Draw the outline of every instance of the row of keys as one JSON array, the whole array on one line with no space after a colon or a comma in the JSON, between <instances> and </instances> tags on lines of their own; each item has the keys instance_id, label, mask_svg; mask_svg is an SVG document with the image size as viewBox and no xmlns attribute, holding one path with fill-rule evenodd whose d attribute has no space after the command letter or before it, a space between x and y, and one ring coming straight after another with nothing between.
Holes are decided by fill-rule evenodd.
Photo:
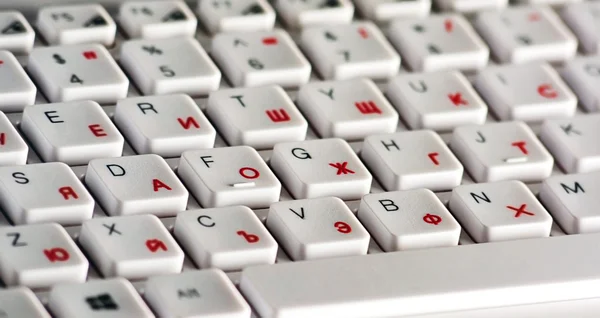
<instances>
[{"instance_id":1,"label":"row of keys","mask_svg":"<svg viewBox=\"0 0 600 318\"><path fill-rule=\"evenodd\" d=\"M456 129L448 147L436 133L425 130L373 135L365 139L360 153L361 161L347 142L336 138L279 143L275 145L268 166L255 149L244 146L183 151L176 173L203 207L244 205L254 208L264 208L279 200L282 183L295 199L334 196L349 200L359 199L370 191L372 180L371 172L387 191L426 188L436 191L445 191L460 185L463 175L463 163L470 176L477 182L486 182L516 179L528 182L540 181L550 176L554 162L553 158L527 125L518 121L492 124L464 126ZM67 124L77 117L63 115L61 110L46 110L40 106L38 115L29 112L21 125L36 147L52 154L61 152L75 160L106 154L106 158L90 160L84 181L108 215L125 215L147 213L163 216L171 216L185 209L189 196L186 188L162 158L153 154L119 157L123 140L96 104L95 110L106 122L76 123L79 128L68 133L57 127L57 136L52 126ZM33 223L53 221L65 224L79 223L91 217L94 205L90 195L69 168L62 162L0 167L0 194L2 207L14 223ZM586 115L567 120L548 121L543 125L541 136L563 170L570 173L595 171L600 168L600 149L593 147L600 115ZM28 148L9 121L4 118L1 136L6 148L4 162L25 159ZM195 116L182 120L173 119L170 127L176 134L168 137L194 140ZM77 116L93 118L74 111ZM51 180L42 176L53 174ZM65 133L69 138L58 138Z\"/></svg>"},{"instance_id":2,"label":"row of keys","mask_svg":"<svg viewBox=\"0 0 600 318\"><path fill-rule=\"evenodd\" d=\"M36 26L46 41L51 44L101 43L105 45L112 45L115 39L116 23L102 6L94 4L55 6L44 7L38 11ZM166 38L176 36L193 36L197 26L197 18L183 1L155 1L151 3L130 1L120 6L118 17L118 22L128 36L132 38ZM214 33L223 32L271 30L275 23L275 12L266 0L243 0L239 1L217 0L215 1L198 1L198 14L208 30ZM354 15L354 7L349 0L321 1L307 1L279 0L275 6L288 26L295 27L305 27L315 25L349 23ZM388 1L362 1L357 4L364 16L380 21L400 17L424 17L430 12L431 0L420 0L407 3ZM8 39L1 48L23 53L31 50L34 39L34 31L21 14L15 11L8 11L0 14L0 24L7 24L2 30L2 37ZM490 7L500 8L506 5L506 0L488 0L486 4L480 4L471 8L479 10ZM439 2L442 8L461 8L465 6L444 0Z\"/></svg>"},{"instance_id":3,"label":"row of keys","mask_svg":"<svg viewBox=\"0 0 600 318\"><path fill-rule=\"evenodd\" d=\"M250 317L251 309L232 283L222 271L214 270L191 271L179 274L156 276L147 280L143 299L130 282L122 278L90 281L82 284L58 284L49 291L48 306L54 317L96 317L106 315L111 317L126 318L130 317L149 318L155 317L155 313L160 317L194 317L205 316ZM3 316L14 317L50 318L50 315L31 290L22 287L9 289L0 292L0 304Z\"/></svg>"},{"instance_id":4,"label":"row of keys","mask_svg":"<svg viewBox=\"0 0 600 318\"><path fill-rule=\"evenodd\" d=\"M85 282L90 261L103 277L123 277L129 279L142 279L152 276L181 272L184 260L184 249L198 267L237 271L250 266L275 263L279 245L293 261L367 254L371 235L384 252L458 245L462 227L477 242L490 242L549 236L553 220L546 207L557 222L568 233L588 233L600 230L600 215L584 207L598 203L599 188L595 181L599 176L598 172L586 174L555 176L544 181L539 195L541 203L523 183L516 181L506 181L458 186L452 191L447 209L432 191L424 189L368 194L362 198L356 217L341 199L333 197L278 202L271 205L264 225L249 207L237 206L183 211L177 214L172 236L155 215L118 216L109 218L96 218L83 222L78 238L78 243L89 258L89 262L62 227L54 223L0 228L0 275L7 286L22 285L34 288L46 287L63 282Z\"/></svg>"},{"instance_id":5,"label":"row of keys","mask_svg":"<svg viewBox=\"0 0 600 318\"><path fill-rule=\"evenodd\" d=\"M30 54L27 68L50 102L89 99L102 103L113 103L127 95L129 81L105 48L97 44L37 48ZM157 40L131 40L121 46L121 63L144 95L182 93L196 96L205 95L218 89L221 81L221 72L196 40L189 37ZM233 86L260 86L276 84L286 87L295 87L308 83L312 68L286 32L279 31L218 34L213 41L213 56ZM401 59L374 24L359 22L350 25L320 29L308 29L303 33L302 42L305 50L323 77L339 80L361 77L388 78L395 75L399 69ZM549 68L525 73L519 66L502 66L485 69L476 81L484 81L480 86L493 108L512 103L500 102L494 94L503 96L508 92L519 92L511 85L523 81L535 83L538 97L572 106L575 97L560 91L568 91ZM420 48L413 39L406 57L413 68L429 71L458 68L481 68L487 64L487 48L469 32L460 36L472 43L466 46L472 53L442 52L443 45L437 46L435 54L430 54L426 40ZM0 105L12 112L31 103L36 93L34 86L10 53L1 51L0 77L14 79L2 95L9 95ZM596 58L590 56L583 66L571 61L575 68L585 67L584 71L574 70L576 77L595 77L593 66L590 73L589 64L597 64ZM496 113L503 118L523 119L503 109L496 109ZM421 92L427 89L426 84L420 84L414 90ZM457 21L453 34L467 21ZM400 32L399 41L412 38ZM569 112L560 109L549 114L564 114ZM447 45L456 45L457 41L448 39ZM414 34L413 28L398 27ZM441 24L443 19L436 17L436 24ZM500 74L495 70L506 70Z\"/></svg>"},{"instance_id":6,"label":"row of keys","mask_svg":"<svg viewBox=\"0 0 600 318\"><path fill-rule=\"evenodd\" d=\"M189 38L138 40L129 41L121 48L122 64L132 76L144 94L155 94L175 91L196 95L205 94L219 87L220 73L197 42ZM386 78L397 74L400 64L400 57L376 26L369 22L357 22L349 24L305 28L300 37L301 45L323 78L337 80L357 77ZM238 32L219 34L213 39L213 56L234 86L256 86L274 84L297 86L307 82L312 68L285 31ZM390 26L389 37L393 45L397 47L411 69L417 71L431 71L451 69L469 70L482 68L488 64L489 50L464 17L457 15L436 15L425 19L396 21ZM576 39L559 20L555 13L549 9L524 7L511 9L501 13L489 12L481 13L475 21L475 26L485 38L499 59L506 62L528 62L534 60L565 60L574 56L577 44ZM113 70L117 67L104 63L104 52L94 52L99 49L89 45L76 47L55 47L36 50L30 60L32 72L40 76L40 68L49 68L54 63L53 71L62 68L71 90L84 87L86 78L99 76L89 64L80 64L78 56L87 51L86 59L98 55L94 64L105 66L114 81L122 85L112 88L120 93L126 86L122 78L116 79ZM41 85L50 100L71 100L78 95L65 96L67 88L57 89L42 80ZM84 68L85 78L70 68L71 64ZM178 60L184 51L189 58ZM114 94L105 98L114 101Z\"/></svg>"}]
</instances>

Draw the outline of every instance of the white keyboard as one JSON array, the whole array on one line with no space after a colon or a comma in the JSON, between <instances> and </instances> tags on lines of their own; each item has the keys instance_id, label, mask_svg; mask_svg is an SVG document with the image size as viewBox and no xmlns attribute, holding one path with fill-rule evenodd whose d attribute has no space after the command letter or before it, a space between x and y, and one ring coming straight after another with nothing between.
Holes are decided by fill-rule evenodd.
<instances>
[{"instance_id":1,"label":"white keyboard","mask_svg":"<svg viewBox=\"0 0 600 318\"><path fill-rule=\"evenodd\" d=\"M55 0L41 6L35 0L0 2L0 317L240 317L454 317L597 317L600 310L600 169L600 32L600 2L567 0L332 0L283 0L115 1L79 2Z\"/></svg>"}]
</instances>

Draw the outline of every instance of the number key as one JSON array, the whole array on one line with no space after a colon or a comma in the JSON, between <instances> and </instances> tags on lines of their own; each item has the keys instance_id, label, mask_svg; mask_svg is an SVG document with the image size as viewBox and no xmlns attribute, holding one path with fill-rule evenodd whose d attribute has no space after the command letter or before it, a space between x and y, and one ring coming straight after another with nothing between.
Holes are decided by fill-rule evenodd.
<instances>
[{"instance_id":1,"label":"number key","mask_svg":"<svg viewBox=\"0 0 600 318\"><path fill-rule=\"evenodd\" d=\"M211 91L218 90L221 78L221 73L198 42L194 38L180 37L171 39L149 40L134 40L125 42L121 48L121 63L130 76L131 76L144 95L152 95L176 93L182 93L195 96L204 95Z\"/></svg>"},{"instance_id":2,"label":"number key","mask_svg":"<svg viewBox=\"0 0 600 318\"><path fill-rule=\"evenodd\" d=\"M268 32L226 33L218 34L213 40L213 56L226 75L230 82L235 86L242 86L246 87L253 86L280 85L286 87L296 87L309 81L311 66L286 32L281 30L276 30Z\"/></svg>"},{"instance_id":3,"label":"number key","mask_svg":"<svg viewBox=\"0 0 600 318\"><path fill-rule=\"evenodd\" d=\"M96 44L77 45L35 48L29 56L27 68L47 98L52 102L58 102L91 99L101 104L115 103L118 99L126 98L129 86L129 80L118 66L106 48Z\"/></svg>"}]
</instances>

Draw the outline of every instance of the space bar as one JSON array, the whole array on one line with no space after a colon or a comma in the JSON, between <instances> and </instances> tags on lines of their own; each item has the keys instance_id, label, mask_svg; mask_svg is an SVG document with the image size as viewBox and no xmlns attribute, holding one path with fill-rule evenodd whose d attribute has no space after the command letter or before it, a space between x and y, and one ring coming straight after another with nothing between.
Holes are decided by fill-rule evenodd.
<instances>
[{"instance_id":1,"label":"space bar","mask_svg":"<svg viewBox=\"0 0 600 318\"><path fill-rule=\"evenodd\" d=\"M252 267L245 269L242 273L240 284L241 291L261 317L394 317L496 307L600 297L600 233L460 246L456 247L410 251Z\"/></svg>"}]
</instances>

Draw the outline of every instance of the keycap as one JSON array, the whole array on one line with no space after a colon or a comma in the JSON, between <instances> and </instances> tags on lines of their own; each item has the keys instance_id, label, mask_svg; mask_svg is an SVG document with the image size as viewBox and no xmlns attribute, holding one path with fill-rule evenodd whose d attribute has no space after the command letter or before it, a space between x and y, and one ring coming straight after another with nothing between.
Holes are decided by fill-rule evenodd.
<instances>
[{"instance_id":1,"label":"keycap","mask_svg":"<svg viewBox=\"0 0 600 318\"><path fill-rule=\"evenodd\" d=\"M22 287L7 289L0 292L0 316L8 318L9 317L20 317L43 318L49 318L51 317L37 297L30 289Z\"/></svg>"},{"instance_id":2,"label":"keycap","mask_svg":"<svg viewBox=\"0 0 600 318\"><path fill-rule=\"evenodd\" d=\"M58 162L54 163L46 163L0 167L0 206L14 224L25 224L55 222L63 224L78 224L92 217L94 206L94 200L74 173L66 164Z\"/></svg>"},{"instance_id":3,"label":"keycap","mask_svg":"<svg viewBox=\"0 0 600 318\"><path fill-rule=\"evenodd\" d=\"M177 171L178 175L193 195L200 203L205 208L219 207L237 205L243 205L253 208L264 208L279 200L281 189L281 184L255 149L247 146L230 147L209 149L184 152L181 157Z\"/></svg>"},{"instance_id":4,"label":"keycap","mask_svg":"<svg viewBox=\"0 0 600 318\"><path fill-rule=\"evenodd\" d=\"M474 85L487 102L492 112L501 120L520 120L534 122L546 119L570 117L574 115L577 105L577 98L549 64L534 63L528 64L520 64L492 67L485 69L475 78Z\"/></svg>"},{"instance_id":5,"label":"keycap","mask_svg":"<svg viewBox=\"0 0 600 318\"><path fill-rule=\"evenodd\" d=\"M374 175L382 186L389 191L425 188L437 191L450 190L460 184L463 176L463 166L449 149L439 135L429 130L420 130L368 136L365 140L360 154L363 161Z\"/></svg>"},{"instance_id":6,"label":"keycap","mask_svg":"<svg viewBox=\"0 0 600 318\"><path fill-rule=\"evenodd\" d=\"M126 318L130 317L149 318L155 317L130 282L122 278L112 278L110 279L89 281L83 284L64 284L53 286L49 294L49 307L53 314L60 318L75 317L103 317Z\"/></svg>"},{"instance_id":7,"label":"keycap","mask_svg":"<svg viewBox=\"0 0 600 318\"><path fill-rule=\"evenodd\" d=\"M295 199L301 199L334 196L344 200L352 200L359 199L370 191L372 176L359 159L347 142L337 138L324 139L299 142L282 143L275 145L270 162L272 169Z\"/></svg>"},{"instance_id":8,"label":"keycap","mask_svg":"<svg viewBox=\"0 0 600 318\"><path fill-rule=\"evenodd\" d=\"M275 12L267 0L238 0L234 1L228 0L217 0L215 1L198 1L197 12L205 26L211 33L230 32L267 31L273 29L276 18Z\"/></svg>"},{"instance_id":9,"label":"keycap","mask_svg":"<svg viewBox=\"0 0 600 318\"><path fill-rule=\"evenodd\" d=\"M512 6L500 12L490 11L483 11L477 14L473 22L475 27L490 47L495 57L503 63L521 63L540 60L547 61L561 61L572 58L575 54L577 49L577 39L560 20L556 13L547 7Z\"/></svg>"},{"instance_id":10,"label":"keycap","mask_svg":"<svg viewBox=\"0 0 600 318\"><path fill-rule=\"evenodd\" d=\"M508 4L508 0L446 0L436 0L435 2L438 7L442 10L447 11L453 11L458 12L469 13L486 10L498 10L506 8Z\"/></svg>"},{"instance_id":11,"label":"keycap","mask_svg":"<svg viewBox=\"0 0 600 318\"><path fill-rule=\"evenodd\" d=\"M430 13L431 7L431 0L411 0L407 1L385 0L357 0L355 2L362 15L368 19L383 22L398 19L414 17L425 17Z\"/></svg>"},{"instance_id":12,"label":"keycap","mask_svg":"<svg viewBox=\"0 0 600 318\"><path fill-rule=\"evenodd\" d=\"M13 54L7 51L0 51L0 110L2 111L11 112L22 111L25 106L34 104L37 91L36 87ZM3 38L0 35L0 44ZM0 20L2 17L1 12L0 14Z\"/></svg>"},{"instance_id":13,"label":"keycap","mask_svg":"<svg viewBox=\"0 0 600 318\"><path fill-rule=\"evenodd\" d=\"M591 233L600 231L600 217L595 208L599 202L598 189L597 181L600 176L599 172L554 176L544 180L540 188L539 196L540 200L552 215L554 219L566 233L571 234Z\"/></svg>"},{"instance_id":14,"label":"keycap","mask_svg":"<svg viewBox=\"0 0 600 318\"><path fill-rule=\"evenodd\" d=\"M177 273L181 272L184 256L183 252L157 217L153 215L136 215L105 218L97 218L83 222L79 238L79 243L104 277L124 277L130 279L138 279L160 274Z\"/></svg>"},{"instance_id":15,"label":"keycap","mask_svg":"<svg viewBox=\"0 0 600 318\"><path fill-rule=\"evenodd\" d=\"M390 41L397 48L407 64L412 70L429 72L433 71L454 69L465 70L481 69L487 65L489 57L489 49L477 34L469 23L463 16L455 14L433 15L423 19L400 19L391 23L389 30Z\"/></svg>"},{"instance_id":16,"label":"keycap","mask_svg":"<svg viewBox=\"0 0 600 318\"><path fill-rule=\"evenodd\" d=\"M285 91L279 86L265 86L261 87L219 90L210 94L207 104L207 115L219 130L220 133L230 146L246 145L259 149L268 149L281 142L292 141L303 141L306 137L308 124Z\"/></svg>"},{"instance_id":17,"label":"keycap","mask_svg":"<svg viewBox=\"0 0 600 318\"><path fill-rule=\"evenodd\" d=\"M560 167L567 173L580 173L600 170L600 145L596 142L596 138L600 133L600 114L589 114L573 117L572 119L554 120L545 121L542 126L540 134L540 139L551 153Z\"/></svg>"},{"instance_id":18,"label":"keycap","mask_svg":"<svg viewBox=\"0 0 600 318\"><path fill-rule=\"evenodd\" d=\"M366 255L369 244L369 234L359 222L345 203L337 197L326 197L322 198L278 202L271 205L265 225L293 260L309 260L356 255Z\"/></svg>"},{"instance_id":19,"label":"keycap","mask_svg":"<svg viewBox=\"0 0 600 318\"><path fill-rule=\"evenodd\" d=\"M392 317L428 314L516 305L523 305L597 297L600 295L594 287L598 279L599 251L597 242L600 238L600 234L589 234L472 245L396 253L388 253L306 262L299 262L247 268L242 272L240 286L241 291L261 316L282 317L342 316L347 317ZM566 256L557 261L557 254ZM477 294L478 301L472 301Z\"/></svg>"},{"instance_id":20,"label":"keycap","mask_svg":"<svg viewBox=\"0 0 600 318\"><path fill-rule=\"evenodd\" d=\"M506 122L502 123L494 123L478 126L474 125L459 127L454 130L449 147L463 164L470 175L476 182L489 182L516 179L525 182L540 181L550 176L554 160L550 154L527 125L522 122Z\"/></svg>"},{"instance_id":21,"label":"keycap","mask_svg":"<svg viewBox=\"0 0 600 318\"><path fill-rule=\"evenodd\" d=\"M19 134L16 129L4 113L0 111L0 166L25 165L27 160L29 149L27 145Z\"/></svg>"},{"instance_id":22,"label":"keycap","mask_svg":"<svg viewBox=\"0 0 600 318\"><path fill-rule=\"evenodd\" d=\"M106 10L100 4L79 4L62 6L58 5L42 7L38 12L36 23L38 31L50 45L66 45L88 43L99 43L107 46L111 46L115 39L116 25Z\"/></svg>"},{"instance_id":23,"label":"keycap","mask_svg":"<svg viewBox=\"0 0 600 318\"><path fill-rule=\"evenodd\" d=\"M361 201L357 215L362 224L367 228L382 249L387 252L458 245L461 229L459 224L431 190L423 189L400 191L365 195Z\"/></svg>"},{"instance_id":24,"label":"keycap","mask_svg":"<svg viewBox=\"0 0 600 318\"><path fill-rule=\"evenodd\" d=\"M126 97L129 85L129 81L106 49L98 44L87 44L83 45L77 45L35 48L29 56L27 69L41 90L50 102L61 102L79 100L92 100L102 104L114 103L118 100Z\"/></svg>"},{"instance_id":25,"label":"keycap","mask_svg":"<svg viewBox=\"0 0 600 318\"><path fill-rule=\"evenodd\" d=\"M181 274L150 277L146 283L144 296L158 316L165 317L222 317L241 318L250 317L251 309L237 289L222 271L213 269L199 271L185 272Z\"/></svg>"},{"instance_id":26,"label":"keycap","mask_svg":"<svg viewBox=\"0 0 600 318\"><path fill-rule=\"evenodd\" d=\"M115 110L114 121L136 152L140 154L154 153L164 157L179 157L183 151L198 149L212 148L215 142L216 131L191 97L182 94L136 97L119 100Z\"/></svg>"},{"instance_id":27,"label":"keycap","mask_svg":"<svg viewBox=\"0 0 600 318\"><path fill-rule=\"evenodd\" d=\"M386 96L398 111L406 124L412 129L431 129L439 131L448 131L460 126L471 124L484 124L487 116L487 105L480 97L463 74L457 71L441 71L430 73L414 73L399 75L390 81L386 89Z\"/></svg>"},{"instance_id":28,"label":"keycap","mask_svg":"<svg viewBox=\"0 0 600 318\"><path fill-rule=\"evenodd\" d=\"M375 84L370 80L362 78L349 80L339 81L315 82L302 86L298 94L297 101L298 107L307 118L318 133L322 138L336 137L351 140L359 140L376 133L390 133L396 131L399 116Z\"/></svg>"},{"instance_id":29,"label":"keycap","mask_svg":"<svg viewBox=\"0 0 600 318\"><path fill-rule=\"evenodd\" d=\"M35 38L35 33L33 29L29 24L23 15L23 14L18 11L0 11L0 50L7 50L17 54L25 53L29 53L33 47Z\"/></svg>"},{"instance_id":30,"label":"keycap","mask_svg":"<svg viewBox=\"0 0 600 318\"><path fill-rule=\"evenodd\" d=\"M511 180L498 182L464 185L453 189L449 203L449 207L453 214L465 229L476 242L488 242L549 236L552 224L552 218L527 187L520 181Z\"/></svg>"},{"instance_id":31,"label":"keycap","mask_svg":"<svg viewBox=\"0 0 600 318\"><path fill-rule=\"evenodd\" d=\"M178 214L175 224L174 234L178 241L187 253L200 268L217 268L227 271L238 271L248 266L264 264L274 264L278 248L275 240L250 208L243 206L231 206L228 207L194 210L189 210Z\"/></svg>"},{"instance_id":32,"label":"keycap","mask_svg":"<svg viewBox=\"0 0 600 318\"><path fill-rule=\"evenodd\" d=\"M24 109L20 127L29 141L44 161L58 161L73 165L83 165L96 158L117 157L121 156L124 143L123 138L108 116L96 102L90 101L78 101L72 102L30 106Z\"/></svg>"},{"instance_id":33,"label":"keycap","mask_svg":"<svg viewBox=\"0 0 600 318\"><path fill-rule=\"evenodd\" d=\"M190 37L173 37L175 38L152 40L132 40L124 43L121 48L121 64L144 95L180 93L198 96L218 89L221 78L221 74L219 70L196 40Z\"/></svg>"},{"instance_id":34,"label":"keycap","mask_svg":"<svg viewBox=\"0 0 600 318\"><path fill-rule=\"evenodd\" d=\"M4 227L0 229L0 265L3 270L0 273L3 283L7 286L23 285L32 288L50 287L58 283L71 282L85 282L89 264L84 256L69 236L65 229L56 223L45 223L47 224L26 225L10 227Z\"/></svg>"},{"instance_id":35,"label":"keycap","mask_svg":"<svg viewBox=\"0 0 600 318\"><path fill-rule=\"evenodd\" d=\"M595 54L599 52L600 44L600 38L594 31L600 24L600 3L588 2L584 2L580 3L574 3L566 5L560 12L561 17L577 37L582 48L586 53Z\"/></svg>"},{"instance_id":36,"label":"keycap","mask_svg":"<svg viewBox=\"0 0 600 318\"><path fill-rule=\"evenodd\" d=\"M316 69L323 78L339 80L361 77L367 77L377 79L389 78L397 73L400 67L400 57L395 51L378 28L372 22L355 22L347 25L329 25L304 29L300 38L303 50L312 61Z\"/></svg>"},{"instance_id":37,"label":"keycap","mask_svg":"<svg viewBox=\"0 0 600 318\"><path fill-rule=\"evenodd\" d=\"M181 36L194 36L197 25L197 20L190 8L182 1L161 1L143 2L135 1L123 2L119 8L118 21L121 27L130 38L137 38L152 39L167 38Z\"/></svg>"},{"instance_id":38,"label":"keycap","mask_svg":"<svg viewBox=\"0 0 600 318\"><path fill-rule=\"evenodd\" d=\"M140 214L154 214L160 216L173 216L180 211L185 210L189 194L163 158L153 154L114 158L94 159L89 162L85 176L85 183L93 194L98 202L110 216Z\"/></svg>"},{"instance_id":39,"label":"keycap","mask_svg":"<svg viewBox=\"0 0 600 318\"><path fill-rule=\"evenodd\" d=\"M291 0L280 0L275 2L276 9L289 28L299 28L318 25L326 25L343 24L351 22L354 14L354 6L350 0L305 0L301 1Z\"/></svg>"},{"instance_id":40,"label":"keycap","mask_svg":"<svg viewBox=\"0 0 600 318\"><path fill-rule=\"evenodd\" d=\"M299 86L308 82L311 70L311 66L287 33L280 29L271 31L220 33L213 38L212 45L212 56L223 71L230 83L236 86L251 87L273 85L280 85L286 87L292 87Z\"/></svg>"},{"instance_id":41,"label":"keycap","mask_svg":"<svg viewBox=\"0 0 600 318\"><path fill-rule=\"evenodd\" d=\"M594 112L600 110L600 93L596 88L596 83L600 83L600 58L595 56L588 56L586 57L578 57L567 62L565 64L561 71L562 78L568 83L570 87L579 99L579 102L587 112Z\"/></svg>"}]
</instances>

